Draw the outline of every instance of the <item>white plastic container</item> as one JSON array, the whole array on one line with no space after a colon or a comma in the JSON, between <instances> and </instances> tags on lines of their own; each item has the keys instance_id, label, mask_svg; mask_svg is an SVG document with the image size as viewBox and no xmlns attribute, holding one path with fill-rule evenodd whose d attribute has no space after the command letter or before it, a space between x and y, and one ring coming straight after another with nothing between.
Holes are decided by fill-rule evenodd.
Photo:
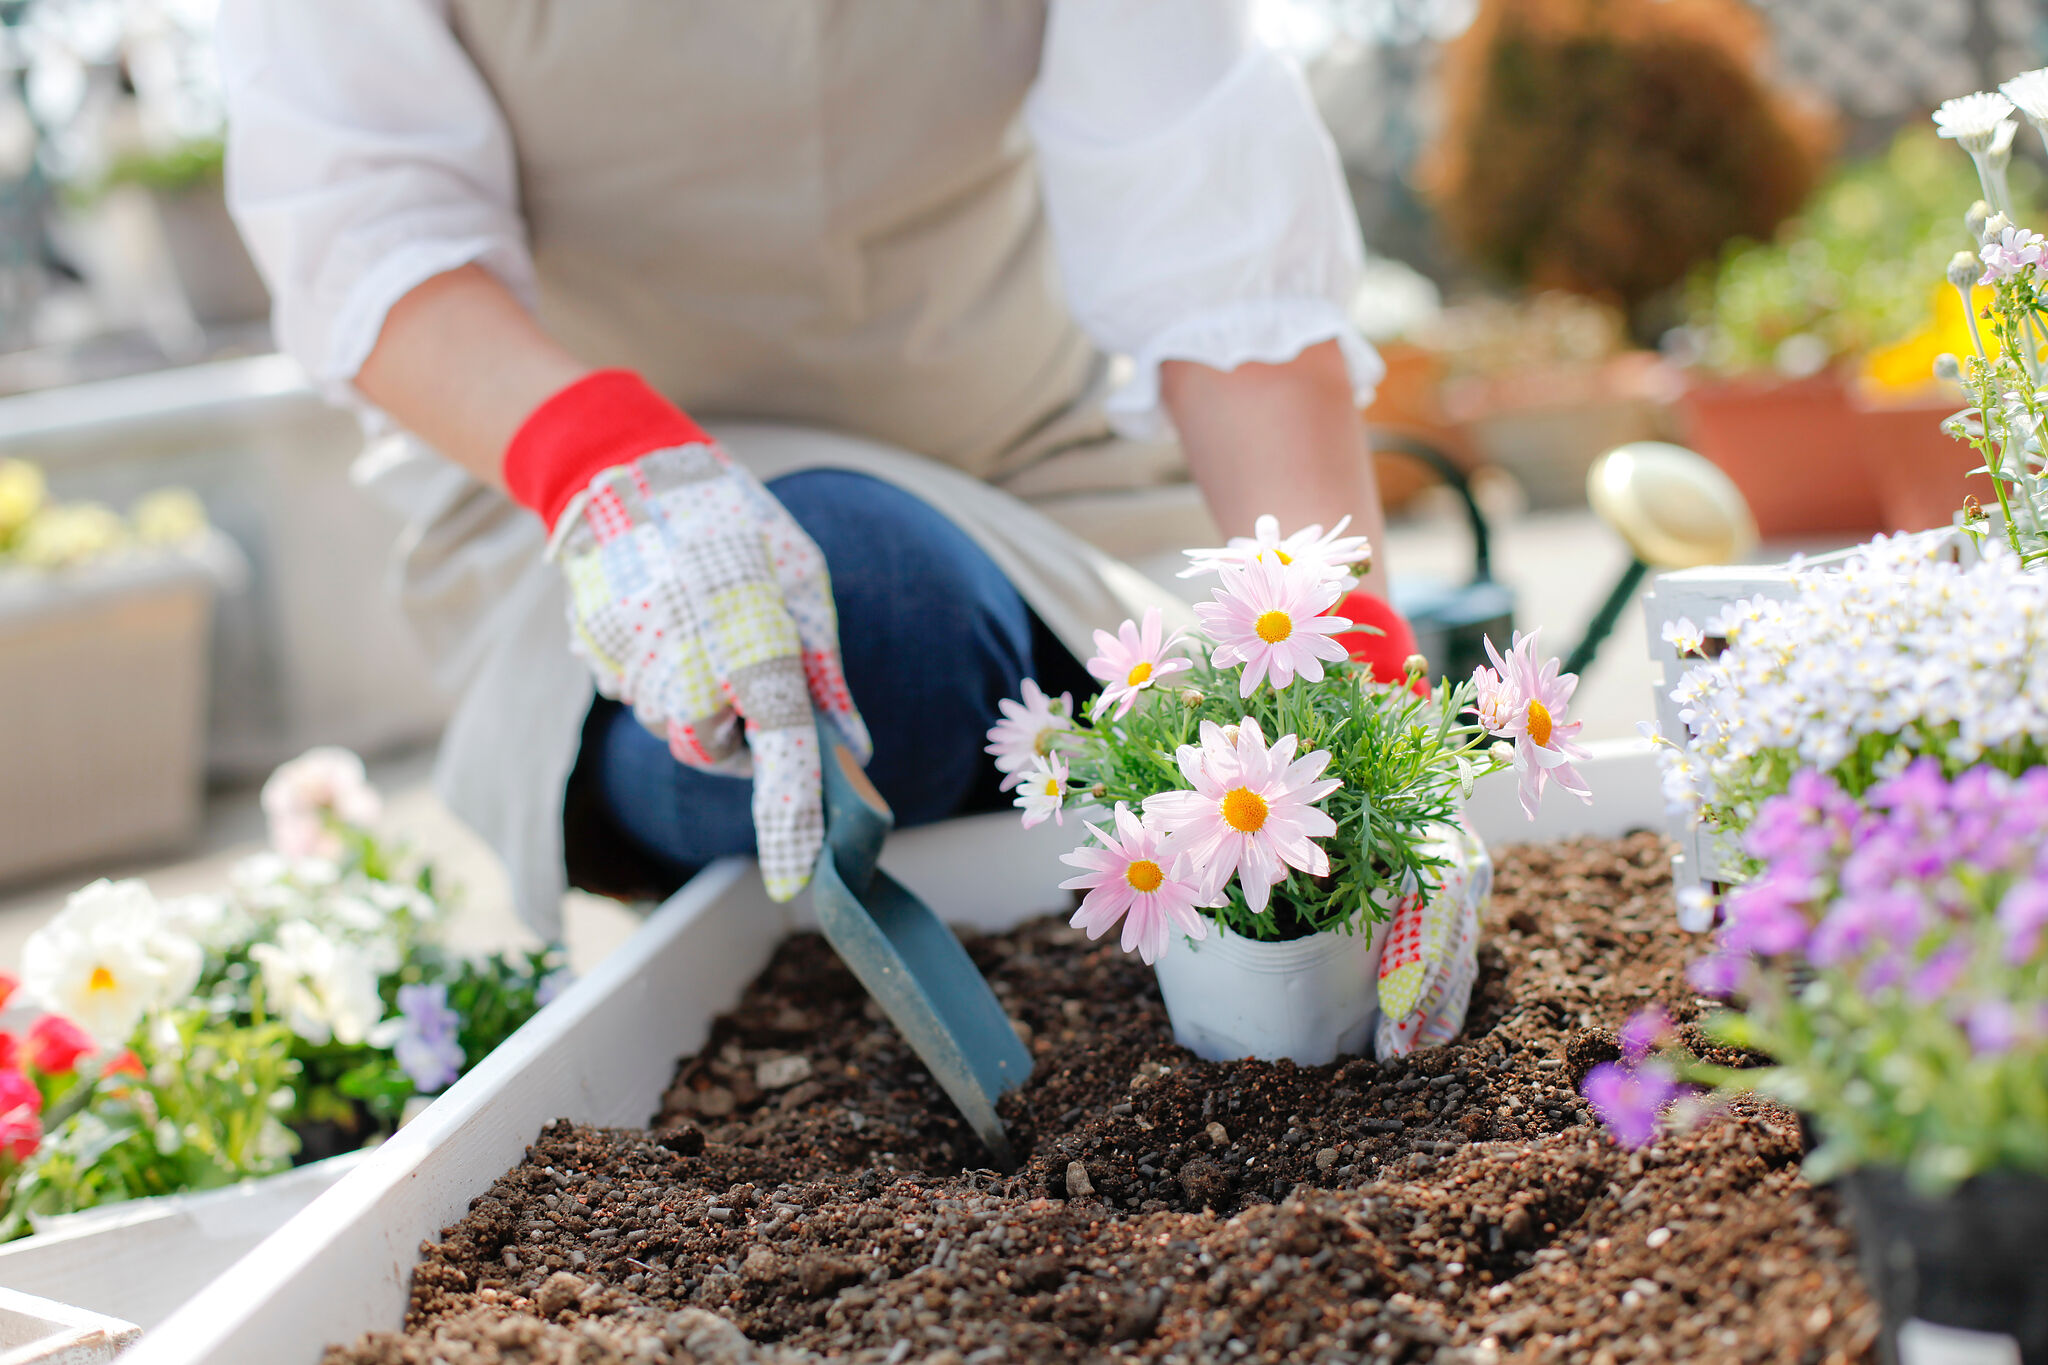
<instances>
[{"instance_id":1,"label":"white plastic container","mask_svg":"<svg viewBox=\"0 0 2048 1365\"><path fill-rule=\"evenodd\" d=\"M1176 937L1154 965L1177 1042L1205 1060L1220 1061L1251 1057L1266 1060L1290 1059L1302 1065L1324 1065L1339 1056L1368 1052L1378 1015L1377 974L1387 926L1382 921L1353 933L1332 930L1285 942L1260 942L1213 923L1208 937L1200 942Z\"/></svg>"}]
</instances>

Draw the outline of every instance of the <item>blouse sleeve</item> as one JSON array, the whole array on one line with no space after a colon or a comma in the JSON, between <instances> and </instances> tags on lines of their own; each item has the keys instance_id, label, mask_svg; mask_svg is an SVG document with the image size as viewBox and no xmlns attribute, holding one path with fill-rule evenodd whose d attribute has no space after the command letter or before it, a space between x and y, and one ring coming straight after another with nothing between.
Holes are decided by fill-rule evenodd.
<instances>
[{"instance_id":1,"label":"blouse sleeve","mask_svg":"<svg viewBox=\"0 0 2048 1365\"><path fill-rule=\"evenodd\" d=\"M1360 235L1336 151L1297 69L1252 35L1242 0L1054 0L1038 81L1026 105L1026 120L1039 154L1046 209L1069 302L1079 323L1101 347L1131 357L1134 372L1109 399L1111 419L1127 434L1150 437L1168 429L1159 402L1158 366L1166 359L1187 359L1226 370L1246 361L1280 362L1321 341L1338 341L1360 402L1367 401L1385 368L1350 320L1349 305L1363 264Z\"/></svg>"},{"instance_id":2,"label":"blouse sleeve","mask_svg":"<svg viewBox=\"0 0 2048 1365\"><path fill-rule=\"evenodd\" d=\"M508 130L486 85L448 28L443 0L222 0L215 29L228 113L226 188L229 206L271 291L276 338L334 397L356 398L350 383L371 351L390 307L425 279L468 263L481 263L532 307L533 271L517 206L515 162Z\"/></svg>"}]
</instances>

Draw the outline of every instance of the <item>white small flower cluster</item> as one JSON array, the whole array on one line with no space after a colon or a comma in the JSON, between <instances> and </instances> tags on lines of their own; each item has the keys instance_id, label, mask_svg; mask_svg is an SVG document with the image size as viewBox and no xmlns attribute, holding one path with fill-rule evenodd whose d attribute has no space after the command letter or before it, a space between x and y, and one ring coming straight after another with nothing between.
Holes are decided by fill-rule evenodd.
<instances>
[{"instance_id":1,"label":"white small flower cluster","mask_svg":"<svg viewBox=\"0 0 2048 1365\"><path fill-rule=\"evenodd\" d=\"M1743 826L1775 763L1834 772L1853 758L1872 765L1871 777L1890 776L1923 752L1958 765L2013 751L2048 735L2048 576L2024 570L2018 558L1997 541L1986 543L1982 559L1966 568L1939 555L1944 534L1876 538L1839 570L1796 574L1780 600L1752 599L1735 603L1705 630L1728 641L1725 652L1688 670L1672 694L1692 738L1689 748L1664 745L1666 793L1676 807L1717 811L1723 825Z\"/></svg>"}]
</instances>

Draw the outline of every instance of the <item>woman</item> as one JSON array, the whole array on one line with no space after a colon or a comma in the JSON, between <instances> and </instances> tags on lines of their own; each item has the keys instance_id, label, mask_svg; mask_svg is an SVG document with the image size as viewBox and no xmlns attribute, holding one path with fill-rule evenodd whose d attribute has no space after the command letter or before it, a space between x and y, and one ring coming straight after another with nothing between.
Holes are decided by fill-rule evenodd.
<instances>
[{"instance_id":1,"label":"woman","mask_svg":"<svg viewBox=\"0 0 2048 1365\"><path fill-rule=\"evenodd\" d=\"M994 794L981 734L1024 676L1076 687L1091 633L1166 597L1069 530L1161 515L1191 472L1217 528L1247 534L1256 515L1381 529L1357 408L1380 365L1345 317L1360 252L1339 165L1297 74L1255 42L1234 0L701 0L376 0L286 5L226 0L218 29L229 104L228 197L275 296L278 339L334 393L404 432L366 455L363 477L406 511L402 592L462 699L443 746L442 792L505 856L523 915L553 933L564 879L616 890L634 873L671 886L713 856L758 849L772 894L787 898L806 880L820 835L814 707L831 717L905 824L943 818ZM1376 602L1389 674L1413 647L1404 625Z\"/></svg>"}]
</instances>

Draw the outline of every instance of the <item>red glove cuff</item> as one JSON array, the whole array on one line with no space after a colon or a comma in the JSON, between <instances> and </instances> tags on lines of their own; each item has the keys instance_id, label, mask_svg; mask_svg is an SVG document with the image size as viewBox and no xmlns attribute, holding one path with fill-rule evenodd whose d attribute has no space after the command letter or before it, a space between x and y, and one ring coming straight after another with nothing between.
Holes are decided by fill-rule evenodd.
<instances>
[{"instance_id":1,"label":"red glove cuff","mask_svg":"<svg viewBox=\"0 0 2048 1365\"><path fill-rule=\"evenodd\" d=\"M1388 602L1361 589L1353 589L1330 610L1358 625L1376 627L1382 634L1354 630L1333 637L1344 645L1351 659L1370 667L1376 681L1383 684L1399 684L1407 678L1406 661L1418 652L1418 642L1412 627ZM1427 680L1418 680L1418 690L1427 691Z\"/></svg>"},{"instance_id":2,"label":"red glove cuff","mask_svg":"<svg viewBox=\"0 0 2048 1365\"><path fill-rule=\"evenodd\" d=\"M539 514L551 533L568 503L600 473L655 450L710 441L702 429L631 370L598 370L572 383L542 402L526 419L507 447L501 470L507 489L516 501Z\"/></svg>"}]
</instances>

